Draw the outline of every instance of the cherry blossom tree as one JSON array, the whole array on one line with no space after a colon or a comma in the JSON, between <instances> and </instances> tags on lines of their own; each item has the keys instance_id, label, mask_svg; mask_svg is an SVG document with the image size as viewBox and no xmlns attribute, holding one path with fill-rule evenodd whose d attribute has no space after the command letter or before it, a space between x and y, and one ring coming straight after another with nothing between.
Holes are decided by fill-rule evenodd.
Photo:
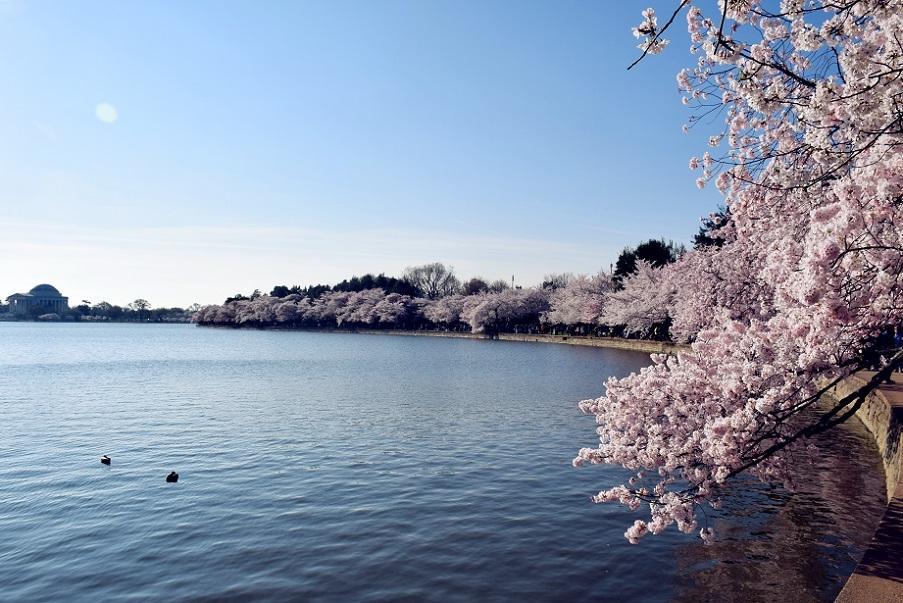
<instances>
[{"instance_id":1,"label":"cherry blossom tree","mask_svg":"<svg viewBox=\"0 0 903 603\"><path fill-rule=\"evenodd\" d=\"M899 0L783 0L777 8L757 0L721 0L713 13L684 0L662 27L650 8L635 31L644 55L664 50L666 30L685 11L696 65L677 76L686 103L696 110L687 127L692 129L723 115L725 125L709 138L711 150L689 162L702 188L712 181L723 194L732 219L732 232L720 250L694 261L705 269L691 277L709 282L704 287L681 286L681 296L701 295L691 311L700 329L690 350L673 356L654 356L654 365L626 378L608 380L605 395L580 406L597 417L600 445L581 450L574 463L618 463L635 473L627 483L601 491L593 500L620 502L635 510L647 504L648 519L638 519L624 535L632 542L673 525L711 539L711 525L700 525L701 509L718 506L725 482L746 471L764 480L787 482L789 462L809 445L808 438L851 418L868 394L903 361L903 351L886 357L878 373L859 389L839 400L828 397L830 387L865 365L864 346L884 328L903 322L903 84L903 6ZM707 305L706 320L697 318Z\"/></svg>"},{"instance_id":2,"label":"cherry blossom tree","mask_svg":"<svg viewBox=\"0 0 903 603\"><path fill-rule=\"evenodd\" d=\"M610 274L601 272L593 276L580 275L572 278L551 292L549 301L550 309L543 317L544 321L554 325L564 325L568 326L601 324L602 310L607 298L614 290L614 284ZM552 280L547 277L547 281Z\"/></svg>"},{"instance_id":3,"label":"cherry blossom tree","mask_svg":"<svg viewBox=\"0 0 903 603\"><path fill-rule=\"evenodd\" d=\"M283 297L281 303L275 303L275 315L277 323L283 325L289 325L297 323L303 316L303 309L300 307L298 299L289 299L301 296L290 296ZM303 301L308 301L304 297Z\"/></svg>"},{"instance_id":4,"label":"cherry blossom tree","mask_svg":"<svg viewBox=\"0 0 903 603\"><path fill-rule=\"evenodd\" d=\"M429 301L424 307L422 311L425 318L431 322L447 329L453 329L462 322L462 314L467 296L455 294ZM478 289L477 294L483 291Z\"/></svg>"},{"instance_id":5,"label":"cherry blossom tree","mask_svg":"<svg viewBox=\"0 0 903 603\"><path fill-rule=\"evenodd\" d=\"M257 326L264 326L275 322L275 306L274 301L279 299L264 295L260 295L249 300L245 300L237 302L239 310L237 311L235 320L238 325Z\"/></svg>"},{"instance_id":6,"label":"cherry blossom tree","mask_svg":"<svg viewBox=\"0 0 903 603\"><path fill-rule=\"evenodd\" d=\"M747 320L754 318L765 320L772 316L772 289L768 283L756 278L740 278L736 276L749 272L757 257L749 255L749 247L740 245L719 246L708 246L689 253L673 264L665 267L666 279L673 291L667 312L671 321L670 332L673 339L682 342L692 342L699 332L711 326L715 317L714 308L718 308L733 320Z\"/></svg>"},{"instance_id":7,"label":"cherry blossom tree","mask_svg":"<svg viewBox=\"0 0 903 603\"><path fill-rule=\"evenodd\" d=\"M549 294L546 289L506 289L499 292L489 292L467 297L462 310L462 319L471 326L472 332L494 335L502 331L512 330L521 325L538 324L539 318L549 307Z\"/></svg>"},{"instance_id":8,"label":"cherry blossom tree","mask_svg":"<svg viewBox=\"0 0 903 603\"><path fill-rule=\"evenodd\" d=\"M378 301L373 310L378 322L385 325L389 325L397 327L405 326L409 321L417 316L419 309L411 297L397 293L390 293L385 295Z\"/></svg>"},{"instance_id":9,"label":"cherry blossom tree","mask_svg":"<svg viewBox=\"0 0 903 603\"><path fill-rule=\"evenodd\" d=\"M601 315L601 321L605 324L624 327L626 333L648 334L654 327L667 323L675 292L670 277L672 264L661 268L656 268L644 260L637 260L634 272L625 278L620 290L609 293L605 300Z\"/></svg>"},{"instance_id":10,"label":"cherry blossom tree","mask_svg":"<svg viewBox=\"0 0 903 603\"><path fill-rule=\"evenodd\" d=\"M337 324L340 325L347 323L354 325L370 325L374 323L378 320L375 310L377 304L381 302L385 296L385 292L381 289L366 289L361 291L351 293L344 301L344 304L336 308L335 314Z\"/></svg>"}]
</instances>

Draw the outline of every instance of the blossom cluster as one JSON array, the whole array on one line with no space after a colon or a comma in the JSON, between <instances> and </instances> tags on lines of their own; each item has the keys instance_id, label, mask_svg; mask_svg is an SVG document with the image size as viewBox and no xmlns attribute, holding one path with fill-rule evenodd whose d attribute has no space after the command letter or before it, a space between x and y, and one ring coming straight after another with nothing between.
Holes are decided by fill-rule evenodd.
<instances>
[{"instance_id":1,"label":"blossom cluster","mask_svg":"<svg viewBox=\"0 0 903 603\"><path fill-rule=\"evenodd\" d=\"M724 128L710 139L712 150L690 161L691 169L700 170L699 186L714 179L732 215L731 233L723 246L695 251L657 273L647 268L619 294L623 321L644 313L668 312L675 335L693 342L689 352L655 358L653 365L626 378L608 380L604 397L580 403L583 410L596 416L600 445L581 450L573 463L617 463L636 473L630 482L599 492L596 502L618 501L633 509L648 508L649 520L637 520L625 535L632 543L674 524L685 533L697 530L700 505L718 506L724 481L745 470L764 480L785 482L793 455L807 446L807 436L848 418L865 393L839 402L818 419L805 419L825 393L820 388L864 366L863 346L885 328L903 323L903 50L903 4L898 0L836 0L829 3L783 0L775 12L759 0L722 0L714 15L692 4L687 10L687 24L697 65L677 76L686 103L697 110L694 128L702 115L724 114ZM712 539L711 526L702 526L700 537ZM886 368L902 361L895 353Z\"/></svg>"}]
</instances>

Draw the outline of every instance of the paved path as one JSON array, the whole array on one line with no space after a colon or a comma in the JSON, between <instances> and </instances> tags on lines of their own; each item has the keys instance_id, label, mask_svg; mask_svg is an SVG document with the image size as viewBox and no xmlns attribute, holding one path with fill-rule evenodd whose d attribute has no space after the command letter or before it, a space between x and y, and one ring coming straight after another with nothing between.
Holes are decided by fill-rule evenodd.
<instances>
[{"instance_id":1,"label":"paved path","mask_svg":"<svg viewBox=\"0 0 903 603\"><path fill-rule=\"evenodd\" d=\"M899 479L893 492L889 504L870 545L858 566L836 600L842 603L866 603L903 602L903 479ZM887 451L898 455L903 425L903 374L897 372L893 378L896 383L882 385L879 391L890 407L890 428L887 434ZM865 372L857 374L865 379L872 377L874 373Z\"/></svg>"}]
</instances>

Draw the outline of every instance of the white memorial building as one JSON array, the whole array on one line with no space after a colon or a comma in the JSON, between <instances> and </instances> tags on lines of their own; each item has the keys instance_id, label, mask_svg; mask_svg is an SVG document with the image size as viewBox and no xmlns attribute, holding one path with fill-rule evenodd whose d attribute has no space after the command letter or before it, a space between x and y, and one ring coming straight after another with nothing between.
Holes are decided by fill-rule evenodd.
<instances>
[{"instance_id":1,"label":"white memorial building","mask_svg":"<svg viewBox=\"0 0 903 603\"><path fill-rule=\"evenodd\" d=\"M28 293L18 293L11 295L7 298L10 313L18 315L26 315L32 312L34 308L40 308L41 313L53 313L62 314L68 310L68 297L62 296L56 288L48 284L39 284L31 289Z\"/></svg>"}]
</instances>

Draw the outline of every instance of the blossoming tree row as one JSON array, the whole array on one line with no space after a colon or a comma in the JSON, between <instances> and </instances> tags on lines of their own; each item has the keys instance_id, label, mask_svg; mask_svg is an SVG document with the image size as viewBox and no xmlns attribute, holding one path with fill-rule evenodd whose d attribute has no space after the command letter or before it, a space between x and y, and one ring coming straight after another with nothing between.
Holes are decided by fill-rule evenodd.
<instances>
[{"instance_id":1,"label":"blossoming tree row","mask_svg":"<svg viewBox=\"0 0 903 603\"><path fill-rule=\"evenodd\" d=\"M325 291L312 298L297 292L281 296L261 295L245 298L232 299L221 305L211 305L200 308L193 320L200 325L247 327L320 328L371 328L468 330L489 335L504 332L547 329L551 327L589 330L598 327L618 327L625 323L606 323L606 301L612 302L611 316L620 321L620 304L614 296L615 287L610 275L602 273L591 277L585 276L572 277L561 287L506 288L496 291L487 290L468 295L456 293L433 299L411 296L376 288L357 291ZM635 333L646 334L655 325L653 320L636 320L626 327ZM639 274L654 270L641 261ZM629 286L638 277L628 277L627 282Z\"/></svg>"}]
</instances>

